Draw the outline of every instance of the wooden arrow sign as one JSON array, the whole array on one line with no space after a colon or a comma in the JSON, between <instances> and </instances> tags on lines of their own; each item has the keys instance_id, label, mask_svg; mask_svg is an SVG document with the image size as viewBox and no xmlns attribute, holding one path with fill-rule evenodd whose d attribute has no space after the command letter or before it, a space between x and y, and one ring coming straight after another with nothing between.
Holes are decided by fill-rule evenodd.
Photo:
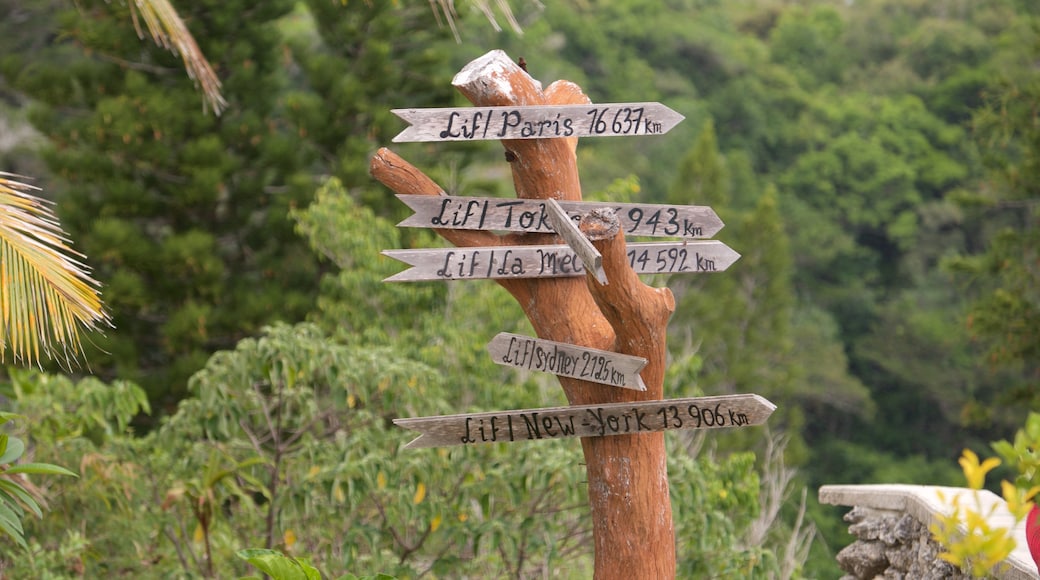
<instances>
[{"instance_id":1,"label":"wooden arrow sign","mask_svg":"<svg viewBox=\"0 0 1040 580\"><path fill-rule=\"evenodd\" d=\"M554 233L546 200L532 200L452 196L397 195L395 196L416 213L396 225L406 227L507 231L534 233ZM573 221L596 208L611 207L620 220L623 232L629 236L674 237L693 239L713 237L725 225L710 207L627 203L569 202L557 202Z\"/></svg>"},{"instance_id":2,"label":"wooden arrow sign","mask_svg":"<svg viewBox=\"0 0 1040 580\"><path fill-rule=\"evenodd\" d=\"M411 125L393 138L394 142L494 140L507 139L532 139L578 137L657 135L666 133L683 120L684 116L657 102L592 105L564 105L464 108L397 109L390 111Z\"/></svg>"},{"instance_id":3,"label":"wooden arrow sign","mask_svg":"<svg viewBox=\"0 0 1040 580\"><path fill-rule=\"evenodd\" d=\"M495 336L486 347L493 361L500 365L550 373L622 388L645 391L646 387L639 373L648 361L644 358L503 332Z\"/></svg>"},{"instance_id":4,"label":"wooden arrow sign","mask_svg":"<svg viewBox=\"0 0 1040 580\"><path fill-rule=\"evenodd\" d=\"M584 269L592 272L600 285L608 285L608 280L602 265L602 255L563 210L556 199L548 199L549 217L555 231L563 238L565 242L580 258Z\"/></svg>"},{"instance_id":5,"label":"wooden arrow sign","mask_svg":"<svg viewBox=\"0 0 1040 580\"><path fill-rule=\"evenodd\" d=\"M394 250L383 250L382 254L408 264L413 267L385 279L383 282L478 279L566 277L584 275L585 270L581 261L570 247L563 245L548 245ZM681 242L635 243L627 245L631 267L639 274L708 273L726 270L741 256L718 240Z\"/></svg>"},{"instance_id":6,"label":"wooden arrow sign","mask_svg":"<svg viewBox=\"0 0 1040 580\"><path fill-rule=\"evenodd\" d=\"M394 423L400 427L419 432L420 436L408 443L404 448L416 448L578 437L597 437L662 431L738 427L763 424L776 408L774 404L759 395L744 394L710 397L520 410L428 417L394 419Z\"/></svg>"}]
</instances>

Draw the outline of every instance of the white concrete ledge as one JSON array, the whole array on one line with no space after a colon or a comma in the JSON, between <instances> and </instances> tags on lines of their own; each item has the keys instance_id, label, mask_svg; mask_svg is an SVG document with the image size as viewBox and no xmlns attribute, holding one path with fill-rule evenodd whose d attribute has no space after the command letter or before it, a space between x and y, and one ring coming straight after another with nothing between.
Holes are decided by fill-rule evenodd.
<instances>
[{"instance_id":1,"label":"white concrete ledge","mask_svg":"<svg viewBox=\"0 0 1040 580\"><path fill-rule=\"evenodd\" d=\"M971 489L934 486L895 484L877 484L873 485L828 485L820 487L819 498L821 503L852 507L857 506L878 509L906 512L926 526L932 523L937 514L950 514L953 510L953 499L959 495L961 506L974 506ZM1008 568L994 577L1003 580L1036 580L1040 577L1027 547L1024 520L1012 530L1017 547L1006 561ZM1010 527L1014 520L1002 498L986 490L979 490L979 500L984 514L993 507L993 515L987 519L992 526ZM947 503L940 502L937 492L942 492Z\"/></svg>"}]
</instances>

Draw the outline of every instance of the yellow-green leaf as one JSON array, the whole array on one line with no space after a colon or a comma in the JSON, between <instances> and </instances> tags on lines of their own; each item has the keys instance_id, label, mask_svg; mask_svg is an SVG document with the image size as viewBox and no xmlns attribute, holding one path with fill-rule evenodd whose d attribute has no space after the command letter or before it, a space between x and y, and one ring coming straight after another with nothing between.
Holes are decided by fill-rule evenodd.
<instances>
[{"instance_id":1,"label":"yellow-green leaf","mask_svg":"<svg viewBox=\"0 0 1040 580\"><path fill-rule=\"evenodd\" d=\"M8 349L16 362L35 364L43 357L55 359L67 366L83 352L79 334L80 330L96 330L111 323L101 301L97 282L91 278L89 268L82 262L83 256L71 248L48 202L29 193L39 189L17 180L15 175L0 172L0 363L4 362Z\"/></svg>"},{"instance_id":2,"label":"yellow-green leaf","mask_svg":"<svg viewBox=\"0 0 1040 580\"><path fill-rule=\"evenodd\" d=\"M978 456L972 451L965 448L959 461L970 488L977 490L982 488L985 480L986 474L1000 464L1000 460L996 458L988 458L980 464Z\"/></svg>"}]
</instances>

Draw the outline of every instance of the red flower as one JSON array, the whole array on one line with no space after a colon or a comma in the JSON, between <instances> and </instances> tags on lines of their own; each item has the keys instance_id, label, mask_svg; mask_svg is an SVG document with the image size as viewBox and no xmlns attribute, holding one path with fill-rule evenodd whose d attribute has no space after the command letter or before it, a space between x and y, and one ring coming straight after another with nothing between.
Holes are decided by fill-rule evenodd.
<instances>
[{"instance_id":1,"label":"red flower","mask_svg":"<svg viewBox=\"0 0 1040 580\"><path fill-rule=\"evenodd\" d=\"M1032 557L1040 572L1040 504L1036 504L1028 514L1026 522L1026 531L1027 543Z\"/></svg>"}]
</instances>

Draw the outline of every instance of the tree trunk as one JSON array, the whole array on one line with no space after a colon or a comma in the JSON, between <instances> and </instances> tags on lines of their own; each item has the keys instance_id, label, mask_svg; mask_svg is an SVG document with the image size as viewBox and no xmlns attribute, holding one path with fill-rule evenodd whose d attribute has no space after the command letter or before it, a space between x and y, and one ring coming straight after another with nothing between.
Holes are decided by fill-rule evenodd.
<instances>
[{"instance_id":1,"label":"tree trunk","mask_svg":"<svg viewBox=\"0 0 1040 580\"><path fill-rule=\"evenodd\" d=\"M656 289L643 284L628 263L623 232L603 237L603 224L584 219L580 226L603 256L603 264L609 283L602 287L590 272L584 278L504 279L496 281L515 297L540 338L647 358L648 363L640 373L647 388L644 392L611 387L565 377L558 377L570 404L581 405L662 399L666 354L666 324L674 309L674 300L668 288ZM671 578L675 577L675 548L663 432L583 438L595 547L595 575L597 579ZM544 89L501 51L493 51L463 67L452 84L476 106L509 106L583 104L590 102L578 86L568 81L557 81ZM556 139L503 140L518 199L582 200L575 153L577 138ZM443 195L443 190L423 173L384 147L371 160L371 174L398 194ZM501 236L484 231L436 230L443 237L459 247L563 243L556 234L512 234Z\"/></svg>"}]
</instances>

